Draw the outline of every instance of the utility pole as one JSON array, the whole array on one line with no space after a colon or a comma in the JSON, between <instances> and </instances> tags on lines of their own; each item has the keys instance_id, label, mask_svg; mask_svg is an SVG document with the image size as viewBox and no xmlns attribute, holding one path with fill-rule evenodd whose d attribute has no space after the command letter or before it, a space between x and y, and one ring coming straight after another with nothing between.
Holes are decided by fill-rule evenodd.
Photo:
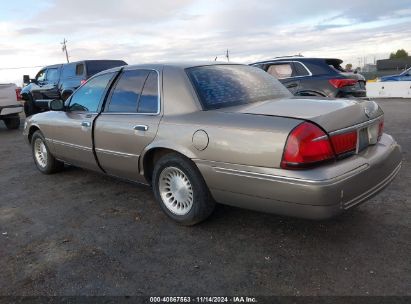
<instances>
[{"instance_id":1,"label":"utility pole","mask_svg":"<svg viewBox=\"0 0 411 304\"><path fill-rule=\"evenodd\" d=\"M227 48L226 55L227 60L229 63L229 51Z\"/></svg>"},{"instance_id":2,"label":"utility pole","mask_svg":"<svg viewBox=\"0 0 411 304\"><path fill-rule=\"evenodd\" d=\"M61 43L62 45L62 51L65 52L67 63L69 63L69 59L67 47L66 43L69 42L64 38L63 42Z\"/></svg>"}]
</instances>

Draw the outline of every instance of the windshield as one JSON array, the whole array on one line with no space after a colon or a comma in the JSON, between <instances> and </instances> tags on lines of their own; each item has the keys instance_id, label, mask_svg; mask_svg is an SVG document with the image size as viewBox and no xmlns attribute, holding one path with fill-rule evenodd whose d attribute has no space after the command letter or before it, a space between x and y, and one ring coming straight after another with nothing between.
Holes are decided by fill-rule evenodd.
<instances>
[{"instance_id":1,"label":"windshield","mask_svg":"<svg viewBox=\"0 0 411 304\"><path fill-rule=\"evenodd\" d=\"M406 75L410 74L411 70L411 68L410 68L406 70L399 75Z\"/></svg>"},{"instance_id":2,"label":"windshield","mask_svg":"<svg viewBox=\"0 0 411 304\"><path fill-rule=\"evenodd\" d=\"M291 96L290 92L275 78L259 68L243 65L212 65L210 66L204 66L189 68L186 71L196 91L204 109L206 110L251 103L259 101L287 97Z\"/></svg>"}]
</instances>

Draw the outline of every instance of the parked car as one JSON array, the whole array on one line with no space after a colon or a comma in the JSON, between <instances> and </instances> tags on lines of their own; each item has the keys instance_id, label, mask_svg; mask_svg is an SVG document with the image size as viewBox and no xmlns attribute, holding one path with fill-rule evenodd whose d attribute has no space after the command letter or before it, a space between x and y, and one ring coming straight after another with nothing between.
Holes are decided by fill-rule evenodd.
<instances>
[{"instance_id":1,"label":"parked car","mask_svg":"<svg viewBox=\"0 0 411 304\"><path fill-rule=\"evenodd\" d=\"M341 66L342 60L338 59L322 58L309 58L298 56L292 57L282 57L255 63L251 65L262 69L278 79L295 95L300 96L318 96L339 98L342 97L366 97L366 82L363 76L355 72L346 72Z\"/></svg>"},{"instance_id":2,"label":"parked car","mask_svg":"<svg viewBox=\"0 0 411 304\"><path fill-rule=\"evenodd\" d=\"M65 101L53 100L50 105L51 111L36 114L26 120L24 135L31 145L35 164L42 173L48 174L60 171L66 163L145 184L151 185L155 196L164 212L175 221L187 225L198 223L210 215L216 202L246 208L286 215L315 219L328 218L365 201L387 186L397 174L401 165L400 147L391 136L383 133L383 112L376 102L365 100L298 98L292 96L280 82L260 69L245 65L212 63L188 64L149 64L116 68L97 74Z\"/></svg>"},{"instance_id":3,"label":"parked car","mask_svg":"<svg viewBox=\"0 0 411 304\"><path fill-rule=\"evenodd\" d=\"M411 81L411 68L410 68L397 75L382 76L380 79L381 82L390 81Z\"/></svg>"},{"instance_id":4,"label":"parked car","mask_svg":"<svg viewBox=\"0 0 411 304\"><path fill-rule=\"evenodd\" d=\"M127 63L121 60L87 60L69 63L53 65L42 68L37 74L34 79L30 79L29 75L23 75L23 82L26 86L22 89L21 94L24 101L24 108L26 116L28 116L48 109L49 101L57 98L65 100L82 84L87 81L87 79L101 71L115 67L127 65Z\"/></svg>"},{"instance_id":5,"label":"parked car","mask_svg":"<svg viewBox=\"0 0 411 304\"><path fill-rule=\"evenodd\" d=\"M0 84L0 118L5 124L8 129L18 129L20 125L20 118L19 113L23 112L23 107L21 103L20 89L16 85L12 83L6 84Z\"/></svg>"}]
</instances>

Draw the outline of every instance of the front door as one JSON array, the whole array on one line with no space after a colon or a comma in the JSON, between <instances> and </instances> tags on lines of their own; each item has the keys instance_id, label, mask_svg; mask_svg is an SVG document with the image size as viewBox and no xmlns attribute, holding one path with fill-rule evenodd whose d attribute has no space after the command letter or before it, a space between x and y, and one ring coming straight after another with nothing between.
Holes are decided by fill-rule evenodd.
<instances>
[{"instance_id":1,"label":"front door","mask_svg":"<svg viewBox=\"0 0 411 304\"><path fill-rule=\"evenodd\" d=\"M68 102L67 108L65 112L59 112L59 123L56 124L53 141L56 157L74 165L94 170L100 170L95 159L93 151L93 127L94 121L98 114L100 106L103 100L109 84L115 73L111 72L97 76L91 79L82 87L72 95Z\"/></svg>"},{"instance_id":2,"label":"front door","mask_svg":"<svg viewBox=\"0 0 411 304\"><path fill-rule=\"evenodd\" d=\"M142 152L146 146L152 142L156 135L159 123L161 118L160 111L159 73L157 71L140 69L124 68L109 96L102 114L97 118L95 126L95 149L98 160L102 168L109 174L136 181L144 182L144 178L139 173L139 159Z\"/></svg>"}]
</instances>

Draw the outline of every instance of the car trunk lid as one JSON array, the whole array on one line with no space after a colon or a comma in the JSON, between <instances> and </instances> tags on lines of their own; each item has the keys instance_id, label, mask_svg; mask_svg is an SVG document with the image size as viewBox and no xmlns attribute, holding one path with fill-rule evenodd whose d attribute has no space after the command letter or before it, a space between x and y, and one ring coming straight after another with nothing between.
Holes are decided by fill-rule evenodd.
<instances>
[{"instance_id":1,"label":"car trunk lid","mask_svg":"<svg viewBox=\"0 0 411 304\"><path fill-rule=\"evenodd\" d=\"M285 99L271 100L244 105L219 109L218 111L233 112L255 115L277 116L294 118L304 120L311 121L322 127L325 131L330 132L336 131L366 122L382 115L383 113L380 107L373 101L366 100L348 99L308 98L299 97L297 98L289 98Z\"/></svg>"}]
</instances>

